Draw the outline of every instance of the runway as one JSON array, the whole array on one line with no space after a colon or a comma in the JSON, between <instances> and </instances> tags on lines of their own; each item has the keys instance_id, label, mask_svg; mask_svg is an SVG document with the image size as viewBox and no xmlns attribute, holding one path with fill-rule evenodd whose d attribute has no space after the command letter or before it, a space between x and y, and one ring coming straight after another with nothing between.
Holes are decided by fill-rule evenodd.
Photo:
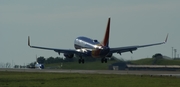
<instances>
[{"instance_id":1,"label":"runway","mask_svg":"<svg viewBox=\"0 0 180 87\"><path fill-rule=\"evenodd\" d=\"M72 70L56 69L41 69L43 70L37 69L22 69L6 68L0 68L0 71L6 71L21 72L45 72L49 73L47 72L51 73L49 72L54 73L74 73L89 74L115 74L130 75L144 75L159 76L173 76L180 77L180 71L134 71L130 70L132 71L128 70Z\"/></svg>"}]
</instances>

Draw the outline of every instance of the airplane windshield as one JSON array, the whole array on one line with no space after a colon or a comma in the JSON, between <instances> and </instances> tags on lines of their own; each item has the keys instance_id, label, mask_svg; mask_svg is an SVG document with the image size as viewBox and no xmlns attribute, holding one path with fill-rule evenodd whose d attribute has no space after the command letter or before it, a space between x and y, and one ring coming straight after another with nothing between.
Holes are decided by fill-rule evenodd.
<instances>
[{"instance_id":1,"label":"airplane windshield","mask_svg":"<svg viewBox=\"0 0 180 87\"><path fill-rule=\"evenodd\" d=\"M98 40L93 40L94 42L98 42Z\"/></svg>"}]
</instances>

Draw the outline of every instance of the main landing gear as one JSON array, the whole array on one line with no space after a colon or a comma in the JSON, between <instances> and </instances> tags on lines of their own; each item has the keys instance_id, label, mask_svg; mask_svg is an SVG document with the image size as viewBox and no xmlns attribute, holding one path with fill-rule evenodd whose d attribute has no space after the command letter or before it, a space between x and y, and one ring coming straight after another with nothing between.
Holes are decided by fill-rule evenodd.
<instances>
[{"instance_id":1,"label":"main landing gear","mask_svg":"<svg viewBox=\"0 0 180 87\"><path fill-rule=\"evenodd\" d=\"M84 64L84 58L83 60L81 56L79 60L78 61L80 65L80 63Z\"/></svg>"},{"instance_id":2,"label":"main landing gear","mask_svg":"<svg viewBox=\"0 0 180 87\"><path fill-rule=\"evenodd\" d=\"M106 58L102 58L101 61L101 63L107 63L107 59Z\"/></svg>"},{"instance_id":3,"label":"main landing gear","mask_svg":"<svg viewBox=\"0 0 180 87\"><path fill-rule=\"evenodd\" d=\"M80 65L82 63L83 65L85 61L84 60L82 57L81 55L78 61ZM107 63L107 59L106 58L102 58L101 61L101 63Z\"/></svg>"}]
</instances>

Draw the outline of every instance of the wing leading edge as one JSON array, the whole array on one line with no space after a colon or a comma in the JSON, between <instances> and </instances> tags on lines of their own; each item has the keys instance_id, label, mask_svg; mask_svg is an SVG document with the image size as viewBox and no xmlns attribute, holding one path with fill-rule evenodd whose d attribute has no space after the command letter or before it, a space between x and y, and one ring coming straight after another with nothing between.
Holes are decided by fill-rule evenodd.
<instances>
[{"instance_id":1,"label":"wing leading edge","mask_svg":"<svg viewBox=\"0 0 180 87\"><path fill-rule=\"evenodd\" d=\"M120 47L114 48L110 48L110 53L119 53L120 54L126 52L131 52L131 54L133 50L134 51L138 49L139 48L152 46L157 45L165 44L166 43L168 38L168 33L165 40L165 41L158 43L149 44L145 45L141 45L131 46Z\"/></svg>"},{"instance_id":2,"label":"wing leading edge","mask_svg":"<svg viewBox=\"0 0 180 87\"><path fill-rule=\"evenodd\" d=\"M31 46L30 43L30 37L28 35L28 46L32 48L42 49L49 50L53 50L59 54L62 53L67 53L80 54L84 54L80 52L79 52L74 49L75 50L71 49L64 49L50 48L37 46Z\"/></svg>"}]
</instances>

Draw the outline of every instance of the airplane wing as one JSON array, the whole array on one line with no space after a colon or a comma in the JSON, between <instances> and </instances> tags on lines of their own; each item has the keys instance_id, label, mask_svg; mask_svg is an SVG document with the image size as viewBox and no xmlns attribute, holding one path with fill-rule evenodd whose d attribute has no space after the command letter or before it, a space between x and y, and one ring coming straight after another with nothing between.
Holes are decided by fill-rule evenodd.
<instances>
[{"instance_id":1,"label":"airplane wing","mask_svg":"<svg viewBox=\"0 0 180 87\"><path fill-rule=\"evenodd\" d=\"M168 38L168 33L164 42L156 43L144 45L128 46L123 47L111 48L110 49L110 53L119 53L120 54L126 52L131 52L131 53L139 48L152 46L157 45L165 44L166 43Z\"/></svg>"},{"instance_id":2,"label":"airplane wing","mask_svg":"<svg viewBox=\"0 0 180 87\"><path fill-rule=\"evenodd\" d=\"M68 53L79 54L83 55L82 54L86 55L84 53L76 51L75 49L64 49L50 48L37 46L31 46L30 43L30 37L28 37L28 46L32 48L43 49L48 50L52 50L56 52L60 55L60 53Z\"/></svg>"}]
</instances>

